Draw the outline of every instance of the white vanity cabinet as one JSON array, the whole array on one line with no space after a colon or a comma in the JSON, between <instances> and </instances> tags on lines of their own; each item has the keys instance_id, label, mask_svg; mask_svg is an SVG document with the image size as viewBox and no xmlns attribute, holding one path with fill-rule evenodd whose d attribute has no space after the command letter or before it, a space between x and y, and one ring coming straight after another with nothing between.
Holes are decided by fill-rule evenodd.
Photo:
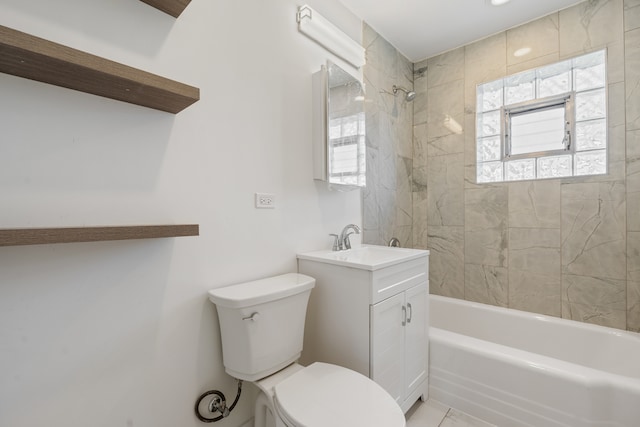
<instances>
[{"instance_id":1,"label":"white vanity cabinet","mask_svg":"<svg viewBox=\"0 0 640 427\"><path fill-rule=\"evenodd\" d=\"M374 260L366 255L357 256L358 249L330 254L325 258L316 253L298 255L298 271L316 279L316 285L311 294L306 321L304 347L300 363L305 365L317 361L332 363L355 370L373 379L392 395L405 412L413 405L418 398L427 399L428 385L428 251L399 248L370 247L383 249L398 257L392 261Z\"/></svg>"}]
</instances>

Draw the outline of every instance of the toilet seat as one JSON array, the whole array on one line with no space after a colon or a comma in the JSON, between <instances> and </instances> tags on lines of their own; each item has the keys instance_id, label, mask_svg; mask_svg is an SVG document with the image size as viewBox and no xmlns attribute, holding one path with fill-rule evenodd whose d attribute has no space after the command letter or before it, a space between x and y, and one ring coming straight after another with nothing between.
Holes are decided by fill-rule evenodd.
<instances>
[{"instance_id":1,"label":"toilet seat","mask_svg":"<svg viewBox=\"0 0 640 427\"><path fill-rule=\"evenodd\" d=\"M380 386L368 378L356 372L339 366L318 362L298 371L281 382L274 386L274 401L276 409L284 422L291 427L351 427L359 425L370 427L405 427L405 416L396 401Z\"/></svg>"}]
</instances>

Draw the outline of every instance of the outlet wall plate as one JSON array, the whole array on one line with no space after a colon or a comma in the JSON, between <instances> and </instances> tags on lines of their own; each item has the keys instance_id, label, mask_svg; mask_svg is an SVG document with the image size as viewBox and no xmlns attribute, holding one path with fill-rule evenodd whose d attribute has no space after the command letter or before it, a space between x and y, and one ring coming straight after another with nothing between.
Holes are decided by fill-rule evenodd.
<instances>
[{"instance_id":1,"label":"outlet wall plate","mask_svg":"<svg viewBox=\"0 0 640 427\"><path fill-rule=\"evenodd\" d=\"M275 194L267 193L255 193L255 207L259 209L275 209Z\"/></svg>"}]
</instances>

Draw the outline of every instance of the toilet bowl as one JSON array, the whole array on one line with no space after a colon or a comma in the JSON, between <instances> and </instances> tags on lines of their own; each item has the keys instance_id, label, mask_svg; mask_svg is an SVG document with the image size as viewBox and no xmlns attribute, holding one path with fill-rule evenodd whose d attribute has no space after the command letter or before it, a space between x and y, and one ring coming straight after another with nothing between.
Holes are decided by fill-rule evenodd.
<instances>
[{"instance_id":1,"label":"toilet bowl","mask_svg":"<svg viewBox=\"0 0 640 427\"><path fill-rule=\"evenodd\" d=\"M290 273L283 275L216 289L209 291L209 298L216 305L220 324L224 365L227 373L239 379L253 382L261 391L255 405L255 427L351 427L355 426L382 427L405 427L404 414L394 399L379 385L357 372L335 365L317 362L305 367L296 362L301 355L307 304L311 290L315 284L315 279L302 274Z\"/></svg>"}]
</instances>

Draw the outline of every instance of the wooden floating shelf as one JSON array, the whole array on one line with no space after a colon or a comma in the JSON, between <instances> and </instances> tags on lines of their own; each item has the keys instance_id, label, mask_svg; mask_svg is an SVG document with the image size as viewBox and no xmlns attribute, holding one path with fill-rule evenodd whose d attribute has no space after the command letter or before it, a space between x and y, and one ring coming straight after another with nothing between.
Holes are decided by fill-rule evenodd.
<instances>
[{"instance_id":1,"label":"wooden floating shelf","mask_svg":"<svg viewBox=\"0 0 640 427\"><path fill-rule=\"evenodd\" d=\"M30 228L0 229L0 246L11 246L65 243L122 240L195 236L199 236L199 224L188 224L186 225L158 225L124 226L76 227L48 228Z\"/></svg>"},{"instance_id":2,"label":"wooden floating shelf","mask_svg":"<svg viewBox=\"0 0 640 427\"><path fill-rule=\"evenodd\" d=\"M199 100L199 89L194 87L65 46L0 25L0 72L134 104L172 113L177 113Z\"/></svg>"},{"instance_id":3,"label":"wooden floating shelf","mask_svg":"<svg viewBox=\"0 0 640 427\"><path fill-rule=\"evenodd\" d=\"M191 0L140 0L143 2L164 12L176 18L180 17L179 16L189 4Z\"/></svg>"}]
</instances>

